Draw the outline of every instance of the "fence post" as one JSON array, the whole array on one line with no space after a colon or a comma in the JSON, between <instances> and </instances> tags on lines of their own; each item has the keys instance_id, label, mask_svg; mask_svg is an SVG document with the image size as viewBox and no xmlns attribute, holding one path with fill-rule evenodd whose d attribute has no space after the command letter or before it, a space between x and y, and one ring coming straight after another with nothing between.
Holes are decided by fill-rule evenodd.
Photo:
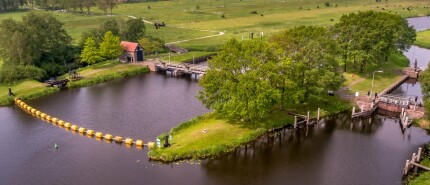
<instances>
[{"instance_id":1,"label":"fence post","mask_svg":"<svg viewBox=\"0 0 430 185\"><path fill-rule=\"evenodd\" d=\"M317 118L318 122L320 118L320 108L318 108Z\"/></svg>"},{"instance_id":2,"label":"fence post","mask_svg":"<svg viewBox=\"0 0 430 185\"><path fill-rule=\"evenodd\" d=\"M307 124L309 124L310 115L310 111L308 111L307 114Z\"/></svg>"},{"instance_id":3,"label":"fence post","mask_svg":"<svg viewBox=\"0 0 430 185\"><path fill-rule=\"evenodd\" d=\"M352 111L352 115L356 114L355 113L355 107L353 107Z\"/></svg>"},{"instance_id":4,"label":"fence post","mask_svg":"<svg viewBox=\"0 0 430 185\"><path fill-rule=\"evenodd\" d=\"M294 127L296 130L297 126L297 116L294 116Z\"/></svg>"},{"instance_id":5,"label":"fence post","mask_svg":"<svg viewBox=\"0 0 430 185\"><path fill-rule=\"evenodd\" d=\"M418 151L417 158L417 162L419 162L421 160L422 148L419 148Z\"/></svg>"},{"instance_id":6,"label":"fence post","mask_svg":"<svg viewBox=\"0 0 430 185\"><path fill-rule=\"evenodd\" d=\"M406 163L404 169L404 175L408 175L407 174L409 170L409 160L406 160Z\"/></svg>"},{"instance_id":7,"label":"fence post","mask_svg":"<svg viewBox=\"0 0 430 185\"><path fill-rule=\"evenodd\" d=\"M361 112L364 112L364 105L362 105L361 108Z\"/></svg>"}]
</instances>

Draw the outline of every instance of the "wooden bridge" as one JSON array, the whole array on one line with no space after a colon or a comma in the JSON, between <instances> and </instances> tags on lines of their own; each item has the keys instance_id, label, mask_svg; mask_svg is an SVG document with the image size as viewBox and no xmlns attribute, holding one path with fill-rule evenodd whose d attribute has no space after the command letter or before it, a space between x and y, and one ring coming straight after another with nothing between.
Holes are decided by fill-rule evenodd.
<instances>
[{"instance_id":1,"label":"wooden bridge","mask_svg":"<svg viewBox=\"0 0 430 185\"><path fill-rule=\"evenodd\" d=\"M195 76L195 78L202 76L205 74L206 74L207 68L208 67L194 66L190 65L192 64L185 64L187 63L182 64L170 63L163 62L161 61L160 63L156 63L155 66L156 71L164 71L168 72L169 71L174 76L186 75Z\"/></svg>"},{"instance_id":2,"label":"wooden bridge","mask_svg":"<svg viewBox=\"0 0 430 185\"><path fill-rule=\"evenodd\" d=\"M65 87L69 81L70 80L67 79L63 80L54 80L46 81L45 83L51 86L52 87L56 86L60 88L63 87Z\"/></svg>"}]
</instances>

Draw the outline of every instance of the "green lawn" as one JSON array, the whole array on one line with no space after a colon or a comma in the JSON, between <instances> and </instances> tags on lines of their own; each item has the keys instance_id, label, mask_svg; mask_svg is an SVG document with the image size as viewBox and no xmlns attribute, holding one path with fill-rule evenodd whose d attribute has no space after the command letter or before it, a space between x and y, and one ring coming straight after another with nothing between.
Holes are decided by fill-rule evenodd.
<instances>
[{"instance_id":1,"label":"green lawn","mask_svg":"<svg viewBox=\"0 0 430 185\"><path fill-rule=\"evenodd\" d=\"M415 42L414 44L421 47L430 49L430 30L425 30L427 31L422 31L417 33L417 37Z\"/></svg>"},{"instance_id":2,"label":"green lawn","mask_svg":"<svg viewBox=\"0 0 430 185\"><path fill-rule=\"evenodd\" d=\"M172 54L170 57L170 61L173 62L180 62L178 63L185 62L190 62L194 59L197 59L201 57L209 56L215 54L214 52L187 52L189 53L181 54ZM165 56L161 58L162 60L169 61L169 56Z\"/></svg>"},{"instance_id":3,"label":"green lawn","mask_svg":"<svg viewBox=\"0 0 430 185\"><path fill-rule=\"evenodd\" d=\"M94 64L78 70L78 74L83 78L77 81L73 81L68 83L68 87L72 88L88 86L124 77L147 72L150 70L146 67L141 65L135 64L123 64L114 60L110 61L106 61ZM66 74L61 78L66 78L68 74Z\"/></svg>"},{"instance_id":4,"label":"green lawn","mask_svg":"<svg viewBox=\"0 0 430 185\"><path fill-rule=\"evenodd\" d=\"M13 94L14 92L15 97L18 97L25 100L28 99L32 99L51 93L58 91L58 88L48 87L42 83L34 80L25 80L12 84L8 85L2 84L4 85L0 85L0 106L2 106L9 105L13 103L13 98L8 96L8 88L11 87Z\"/></svg>"},{"instance_id":5,"label":"green lawn","mask_svg":"<svg viewBox=\"0 0 430 185\"><path fill-rule=\"evenodd\" d=\"M346 80L343 84L343 86L346 86L361 78L365 79L357 83L350 88L352 92L356 92L367 93L367 91L372 89L372 83L373 71L381 70L382 68L383 72L381 73L377 72L373 81L373 88L372 92L380 92L396 81L402 77L401 70L408 66L408 60L404 55L397 53L399 54L393 54L389 56L389 62L386 63L379 66L374 67L374 69L369 70L370 72L364 74L360 74L354 73L354 79L352 79L353 73L348 72L343 74Z\"/></svg>"}]
</instances>

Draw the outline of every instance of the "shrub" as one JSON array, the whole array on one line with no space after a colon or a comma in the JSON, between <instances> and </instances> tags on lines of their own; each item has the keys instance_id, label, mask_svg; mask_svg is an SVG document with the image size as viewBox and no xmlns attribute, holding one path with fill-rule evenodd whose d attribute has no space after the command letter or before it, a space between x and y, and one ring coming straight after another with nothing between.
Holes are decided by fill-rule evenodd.
<instances>
[{"instance_id":1,"label":"shrub","mask_svg":"<svg viewBox=\"0 0 430 185\"><path fill-rule=\"evenodd\" d=\"M5 66L7 65L3 66L0 72L0 83L11 83L24 79L32 79L40 81L40 80L44 79L48 76L47 75L46 71L43 70L34 66L28 66L30 65L24 66L21 65L17 66Z\"/></svg>"},{"instance_id":2,"label":"shrub","mask_svg":"<svg viewBox=\"0 0 430 185\"><path fill-rule=\"evenodd\" d=\"M258 12L254 10L249 13L253 14L258 14Z\"/></svg>"}]
</instances>

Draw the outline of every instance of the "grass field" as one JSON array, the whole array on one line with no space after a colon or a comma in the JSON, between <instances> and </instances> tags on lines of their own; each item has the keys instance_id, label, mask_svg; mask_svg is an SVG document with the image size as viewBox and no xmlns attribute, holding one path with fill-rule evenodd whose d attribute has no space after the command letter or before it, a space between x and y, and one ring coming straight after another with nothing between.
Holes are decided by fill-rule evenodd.
<instances>
[{"instance_id":1,"label":"grass field","mask_svg":"<svg viewBox=\"0 0 430 185\"><path fill-rule=\"evenodd\" d=\"M382 70L384 71L381 73L375 73L375 77L373 81L373 88L372 92L380 92L390 85L396 81L401 78L402 74L400 72L403 68L407 67L409 63L408 59L404 56L400 53L396 54L389 55L389 62L380 66L377 66L373 69L369 70L370 72L363 74L354 74L354 79L352 79L352 73L346 72L344 76L346 80L343 84L343 86L347 86L363 77L363 80L350 87L351 92L356 92L367 93L367 91L372 89L372 85L373 71Z\"/></svg>"},{"instance_id":2,"label":"grass field","mask_svg":"<svg viewBox=\"0 0 430 185\"><path fill-rule=\"evenodd\" d=\"M165 22L168 26L157 30L147 23L147 34L160 38L168 42L182 40L217 34L209 31L227 31L225 35L217 37L180 43L183 47L195 50L209 50L218 47L230 38L240 39L243 35L246 39L250 32L258 33L262 32L266 36L282 30L300 25L319 25L326 26L335 24L343 14L360 11L369 10L384 11L398 14L404 17L420 16L428 14L429 10L423 7L430 6L430 1L420 0L393 0L377 3L373 0L335 0L331 1L321 0L310 1L302 0L283 1L275 0L259 0L233 1L221 0L217 1L199 0L179 0L175 1L166 1L135 3L123 3L113 10L114 17L125 18L129 15L141 17L147 20L155 22ZM52 13L64 23L65 27L76 43L84 31L98 26L112 17L103 15L102 11L93 8L94 15L87 15L56 12ZM1 13L0 20L7 18L19 19L25 12ZM410 11L406 10L409 5L415 7ZM325 6L324 2L330 2L331 6ZM250 13L255 10L257 14ZM220 17L224 14L225 18Z\"/></svg>"},{"instance_id":3,"label":"grass field","mask_svg":"<svg viewBox=\"0 0 430 185\"><path fill-rule=\"evenodd\" d=\"M430 30L425 30L427 31L422 31L417 33L417 37L415 42L414 44L421 47L430 49Z\"/></svg>"}]
</instances>

